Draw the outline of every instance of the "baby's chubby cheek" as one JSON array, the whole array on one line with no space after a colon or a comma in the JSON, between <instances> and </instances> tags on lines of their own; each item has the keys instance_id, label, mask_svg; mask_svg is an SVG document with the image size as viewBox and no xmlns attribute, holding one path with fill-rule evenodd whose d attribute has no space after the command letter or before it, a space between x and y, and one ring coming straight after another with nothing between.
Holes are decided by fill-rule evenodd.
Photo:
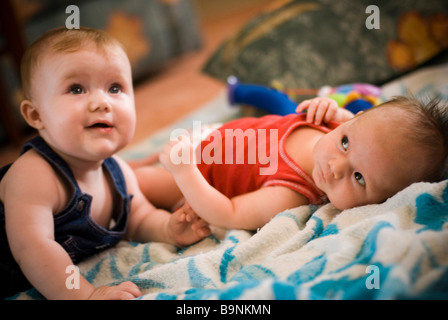
<instances>
[{"instance_id":1,"label":"baby's chubby cheek","mask_svg":"<svg viewBox=\"0 0 448 320\"><path fill-rule=\"evenodd\" d=\"M326 194L328 198L329 202L331 202L337 209L342 210L349 209L357 206L362 205L358 200L360 199L354 199L347 191L343 192L336 192L333 190L329 190L326 192L323 190Z\"/></svg>"}]
</instances>

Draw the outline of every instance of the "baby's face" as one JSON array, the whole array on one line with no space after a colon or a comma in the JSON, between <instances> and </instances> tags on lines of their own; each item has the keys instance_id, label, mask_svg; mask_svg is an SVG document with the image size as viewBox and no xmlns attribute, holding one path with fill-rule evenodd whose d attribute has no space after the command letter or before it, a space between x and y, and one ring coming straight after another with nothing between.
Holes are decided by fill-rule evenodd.
<instances>
[{"instance_id":1,"label":"baby's face","mask_svg":"<svg viewBox=\"0 0 448 320\"><path fill-rule=\"evenodd\" d=\"M64 155L81 159L95 161L105 159L124 147L132 138L135 128L135 112L131 70L129 62L124 52L119 48L111 48L106 53L100 52L93 44L74 52L68 53L48 53L43 56L32 77L31 96L42 121L42 127L38 129L41 135L55 150Z\"/></svg>"},{"instance_id":2,"label":"baby's face","mask_svg":"<svg viewBox=\"0 0 448 320\"><path fill-rule=\"evenodd\" d=\"M380 108L354 118L322 137L317 143L313 152L314 168L312 174L313 179L318 187L327 194L330 201L341 210L362 205L382 202L413 182L417 181L423 166L419 165L425 161L422 154L418 152L418 148L411 144L400 127L408 124L400 121L400 114L402 110L396 109Z\"/></svg>"}]
</instances>

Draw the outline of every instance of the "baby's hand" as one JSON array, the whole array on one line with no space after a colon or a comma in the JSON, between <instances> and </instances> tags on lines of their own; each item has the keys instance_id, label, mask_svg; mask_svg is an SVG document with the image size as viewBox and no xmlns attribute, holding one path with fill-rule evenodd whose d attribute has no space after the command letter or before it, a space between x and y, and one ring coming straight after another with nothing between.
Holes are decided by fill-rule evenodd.
<instances>
[{"instance_id":1,"label":"baby's hand","mask_svg":"<svg viewBox=\"0 0 448 320\"><path fill-rule=\"evenodd\" d=\"M303 112L305 109L307 113L306 121L310 123L314 123L315 125L319 125L323 122L327 122L333 121L340 122L344 122L348 120L354 116L351 112L345 109L339 107L336 101L330 98L326 97L318 97L310 100L306 100L302 102L297 106L296 111L298 113Z\"/></svg>"},{"instance_id":2,"label":"baby's hand","mask_svg":"<svg viewBox=\"0 0 448 320\"><path fill-rule=\"evenodd\" d=\"M141 291L132 281L127 281L115 286L103 286L96 288L92 294L90 295L89 300L125 300L134 299L142 295Z\"/></svg>"},{"instance_id":3,"label":"baby's hand","mask_svg":"<svg viewBox=\"0 0 448 320\"><path fill-rule=\"evenodd\" d=\"M159 156L159 160L165 168L173 174L174 173L182 168L188 167L193 164L193 152L194 152L192 144L189 138L185 136L179 136L178 140L171 140L163 149Z\"/></svg>"},{"instance_id":4,"label":"baby's hand","mask_svg":"<svg viewBox=\"0 0 448 320\"><path fill-rule=\"evenodd\" d=\"M199 217L186 202L182 207L177 210L171 215L169 224L169 228L173 238L179 247L183 247L194 243L209 235L211 232L207 222L206 222Z\"/></svg>"}]
</instances>

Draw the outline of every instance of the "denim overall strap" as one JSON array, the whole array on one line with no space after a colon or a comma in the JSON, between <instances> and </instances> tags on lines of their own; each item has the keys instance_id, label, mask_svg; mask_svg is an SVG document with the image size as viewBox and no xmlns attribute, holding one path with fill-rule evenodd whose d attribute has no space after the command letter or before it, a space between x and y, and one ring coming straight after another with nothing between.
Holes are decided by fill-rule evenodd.
<instances>
[{"instance_id":1,"label":"denim overall strap","mask_svg":"<svg viewBox=\"0 0 448 320\"><path fill-rule=\"evenodd\" d=\"M68 166L66 162L50 148L47 144L40 136L37 136L25 143L20 154L21 155L30 149L34 149L48 162L58 169L57 171L64 175L67 180L69 181L79 190L76 180L71 170Z\"/></svg>"},{"instance_id":2,"label":"denim overall strap","mask_svg":"<svg viewBox=\"0 0 448 320\"><path fill-rule=\"evenodd\" d=\"M115 225L112 230L126 230L129 215L131 208L131 203L133 195L127 193L126 181L122 171L118 163L114 158L111 157L104 160L104 164L110 173L113 183L120 196L121 202L120 213Z\"/></svg>"}]
</instances>

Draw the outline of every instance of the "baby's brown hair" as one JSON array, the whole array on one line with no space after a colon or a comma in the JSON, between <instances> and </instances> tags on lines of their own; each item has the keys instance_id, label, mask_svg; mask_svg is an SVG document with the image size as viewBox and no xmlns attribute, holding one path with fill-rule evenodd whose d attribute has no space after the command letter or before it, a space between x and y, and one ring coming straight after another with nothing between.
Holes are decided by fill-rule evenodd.
<instances>
[{"instance_id":1,"label":"baby's brown hair","mask_svg":"<svg viewBox=\"0 0 448 320\"><path fill-rule=\"evenodd\" d=\"M426 152L428 163L424 176L421 177L421 181L430 182L437 182L442 180L448 178L448 105L439 98L429 99L425 102L416 98L411 95L406 96L397 96L369 110L373 110L379 108L397 108L405 111L403 126L407 136L411 142L416 144Z\"/></svg>"},{"instance_id":2,"label":"baby's brown hair","mask_svg":"<svg viewBox=\"0 0 448 320\"><path fill-rule=\"evenodd\" d=\"M85 46L92 43L96 45L97 49L104 52L108 49L114 47L118 47L125 51L120 42L104 31L92 28L82 27L79 29L67 29L63 27L53 29L49 30L36 39L26 51L21 62L21 75L23 92L25 99L31 99L31 86L33 74L40 61L41 57L49 52L57 53L66 52L75 52Z\"/></svg>"}]
</instances>

